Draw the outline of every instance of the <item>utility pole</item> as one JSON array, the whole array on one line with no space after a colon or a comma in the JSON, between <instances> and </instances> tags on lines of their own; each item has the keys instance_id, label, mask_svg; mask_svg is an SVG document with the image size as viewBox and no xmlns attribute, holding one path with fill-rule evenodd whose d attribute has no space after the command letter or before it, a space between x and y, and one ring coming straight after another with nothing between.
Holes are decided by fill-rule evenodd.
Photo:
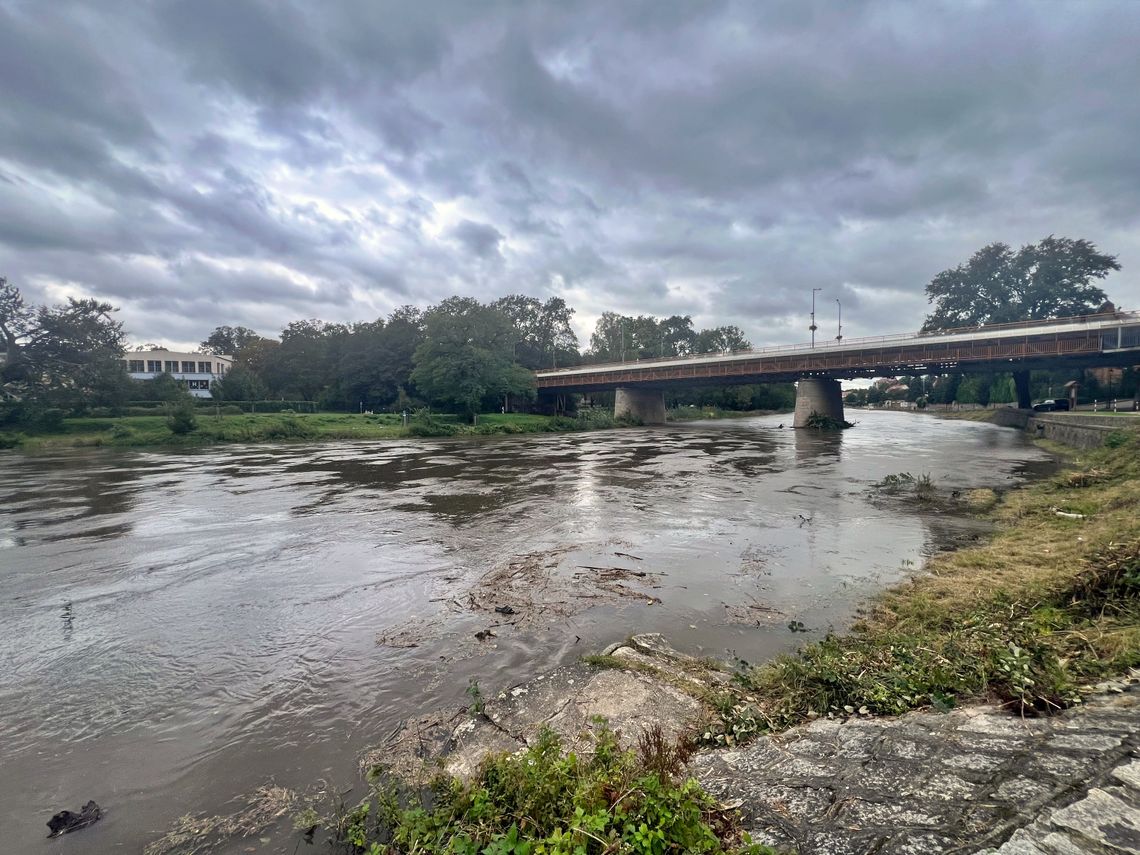
<instances>
[{"instance_id":1,"label":"utility pole","mask_svg":"<svg viewBox=\"0 0 1140 855\"><path fill-rule=\"evenodd\" d=\"M841 302L839 298L836 298L838 309L838 333L836 337L837 343L842 341L842 315Z\"/></svg>"},{"instance_id":2,"label":"utility pole","mask_svg":"<svg viewBox=\"0 0 1140 855\"><path fill-rule=\"evenodd\" d=\"M812 300L811 323L809 328L811 332L811 347L815 347L815 333L818 328L815 322L815 308L816 292L821 291L823 288L812 288Z\"/></svg>"}]
</instances>

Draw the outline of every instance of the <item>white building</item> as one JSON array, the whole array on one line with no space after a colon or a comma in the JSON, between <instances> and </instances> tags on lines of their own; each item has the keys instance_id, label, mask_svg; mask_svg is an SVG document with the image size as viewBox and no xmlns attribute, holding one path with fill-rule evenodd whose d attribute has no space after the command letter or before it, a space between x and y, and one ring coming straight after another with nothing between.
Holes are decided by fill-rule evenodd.
<instances>
[{"instance_id":1,"label":"white building","mask_svg":"<svg viewBox=\"0 0 1140 855\"><path fill-rule=\"evenodd\" d=\"M128 352L123 360L130 377L136 380L151 380L165 372L186 385L192 395L201 398L210 398L212 384L223 378L232 367L234 359L230 356L198 353L186 353L162 350Z\"/></svg>"}]
</instances>

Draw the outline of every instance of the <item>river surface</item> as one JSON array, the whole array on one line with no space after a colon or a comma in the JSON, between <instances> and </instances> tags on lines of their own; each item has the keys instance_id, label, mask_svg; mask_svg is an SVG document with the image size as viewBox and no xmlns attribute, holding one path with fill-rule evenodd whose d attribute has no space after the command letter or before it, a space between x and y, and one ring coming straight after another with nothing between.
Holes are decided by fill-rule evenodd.
<instances>
[{"instance_id":1,"label":"river surface","mask_svg":"<svg viewBox=\"0 0 1140 855\"><path fill-rule=\"evenodd\" d=\"M870 486L892 472L930 473L942 494L977 487L1008 488L1047 463L1017 430L901 413L859 413L859 426L838 436L780 428L785 416L586 433L456 440L236 446L187 451L78 451L34 456L0 452L0 852L137 853L182 814L233 810L232 800L269 781L302 789L320 777L349 788L360 749L383 741L404 716L463 702L470 677L487 689L502 689L639 631L660 631L690 653L759 661L849 621L859 600L912 571L933 551L978 537L979 524L943 509L927 512L910 499L876 497ZM98 825L51 841L43 840L49 815L90 799L108 810ZM272 851L252 837L233 851ZM794 618L812 632L793 635L786 624ZM479 642L473 634L489 627L496 636Z\"/></svg>"}]
</instances>

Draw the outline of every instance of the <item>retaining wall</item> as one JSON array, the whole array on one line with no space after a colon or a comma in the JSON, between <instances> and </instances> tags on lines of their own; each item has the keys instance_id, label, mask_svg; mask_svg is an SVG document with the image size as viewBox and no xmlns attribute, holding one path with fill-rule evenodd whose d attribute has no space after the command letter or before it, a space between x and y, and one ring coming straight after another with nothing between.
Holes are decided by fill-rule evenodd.
<instances>
[{"instance_id":1,"label":"retaining wall","mask_svg":"<svg viewBox=\"0 0 1140 855\"><path fill-rule=\"evenodd\" d=\"M1033 414L1029 416L1025 429L1036 436L1046 438L1075 448L1084 449L1096 448L1103 445L1106 437L1113 432L1140 428L1140 418L1086 415Z\"/></svg>"},{"instance_id":2,"label":"retaining wall","mask_svg":"<svg viewBox=\"0 0 1140 855\"><path fill-rule=\"evenodd\" d=\"M1081 450L1099 447L1104 444L1105 437L1116 431L1140 428L1140 417L1100 416L1094 414L1072 413L1039 413L1011 408L994 410L992 422L997 425L1019 428L1037 437L1049 439Z\"/></svg>"}]
</instances>

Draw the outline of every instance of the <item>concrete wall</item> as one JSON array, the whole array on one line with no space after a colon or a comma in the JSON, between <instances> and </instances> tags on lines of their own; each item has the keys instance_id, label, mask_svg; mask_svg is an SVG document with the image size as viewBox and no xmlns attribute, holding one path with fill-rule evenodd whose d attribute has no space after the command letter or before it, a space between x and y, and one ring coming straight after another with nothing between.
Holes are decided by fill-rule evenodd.
<instances>
[{"instance_id":1,"label":"concrete wall","mask_svg":"<svg viewBox=\"0 0 1140 855\"><path fill-rule=\"evenodd\" d=\"M1008 408L994 409L992 419L993 423L1001 426L1014 427L1024 429L1027 427L1029 421L1033 414L1032 411L1006 407Z\"/></svg>"},{"instance_id":2,"label":"concrete wall","mask_svg":"<svg viewBox=\"0 0 1140 855\"><path fill-rule=\"evenodd\" d=\"M1099 416L1094 414L1070 413L1039 413L1029 410L1010 408L994 410L992 420L994 424L1022 429L1033 436L1052 440L1078 449L1090 449L1102 446L1106 436L1115 431L1140 428L1140 417Z\"/></svg>"},{"instance_id":3,"label":"concrete wall","mask_svg":"<svg viewBox=\"0 0 1140 855\"><path fill-rule=\"evenodd\" d=\"M812 413L842 421L844 417L841 383L837 380L821 378L802 378L797 384L796 401L792 427L805 427Z\"/></svg>"},{"instance_id":4,"label":"concrete wall","mask_svg":"<svg viewBox=\"0 0 1140 855\"><path fill-rule=\"evenodd\" d=\"M1090 449L1102 446L1107 435L1119 430L1134 430L1140 426L1140 418L1125 417L1072 415L1067 416L1044 413L1030 415L1027 420L1026 431L1037 437L1049 439L1078 449Z\"/></svg>"},{"instance_id":5,"label":"concrete wall","mask_svg":"<svg viewBox=\"0 0 1140 855\"><path fill-rule=\"evenodd\" d=\"M648 425L662 424L666 423L666 413L664 393L660 390L630 387L616 388L614 415L617 419L626 418Z\"/></svg>"}]
</instances>

